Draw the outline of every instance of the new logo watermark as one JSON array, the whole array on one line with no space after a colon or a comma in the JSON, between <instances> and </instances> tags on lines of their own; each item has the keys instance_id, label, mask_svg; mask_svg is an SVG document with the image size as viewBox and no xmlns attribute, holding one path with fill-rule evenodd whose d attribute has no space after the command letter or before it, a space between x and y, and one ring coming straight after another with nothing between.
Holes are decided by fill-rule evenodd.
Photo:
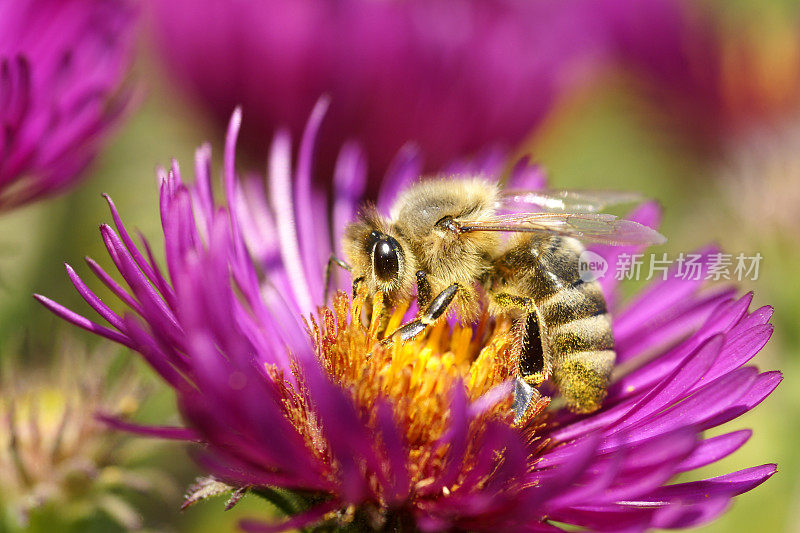
<instances>
[{"instance_id":1,"label":"new logo watermark","mask_svg":"<svg viewBox=\"0 0 800 533\"><path fill-rule=\"evenodd\" d=\"M596 253L585 249L580 255L578 259L578 268L580 279L585 282L589 282L597 280L603 277L608 270L608 263L603 257Z\"/></svg>"}]
</instances>

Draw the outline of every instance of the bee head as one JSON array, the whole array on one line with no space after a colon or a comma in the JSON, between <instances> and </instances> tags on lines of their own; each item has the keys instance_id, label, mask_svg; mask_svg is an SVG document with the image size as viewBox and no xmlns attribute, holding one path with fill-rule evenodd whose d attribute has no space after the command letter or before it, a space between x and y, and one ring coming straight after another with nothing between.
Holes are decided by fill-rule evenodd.
<instances>
[{"instance_id":1,"label":"bee head","mask_svg":"<svg viewBox=\"0 0 800 533\"><path fill-rule=\"evenodd\" d=\"M372 292L381 291L391 294L406 293L413 287L414 274L413 269L414 258L408 253L402 237L392 230L389 223L373 211L367 211L356 221L349 225L345 231L344 248L348 259L353 268L353 279L362 278Z\"/></svg>"}]
</instances>

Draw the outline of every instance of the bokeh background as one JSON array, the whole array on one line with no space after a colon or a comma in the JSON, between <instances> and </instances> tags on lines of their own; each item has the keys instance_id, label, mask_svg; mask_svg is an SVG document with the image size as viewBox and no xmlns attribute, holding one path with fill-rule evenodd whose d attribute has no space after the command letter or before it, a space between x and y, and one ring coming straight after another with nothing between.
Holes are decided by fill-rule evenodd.
<instances>
[{"instance_id":1,"label":"bokeh background","mask_svg":"<svg viewBox=\"0 0 800 533\"><path fill-rule=\"evenodd\" d=\"M664 208L662 232L670 239L662 249L673 256L715 241L729 253L763 254L759 280L742 282L742 289L755 291L754 306L774 305L775 334L756 362L763 369L781 369L786 380L762 406L726 427L726 431L752 427L755 435L743 449L711 467L710 476L765 462L778 462L779 473L758 489L739 498L731 511L704 531L800 531L800 424L800 328L800 4L795 1L722 0L695 4L702 39L683 49L664 44L655 24L665 20L627 20L635 14L625 2L608 2L607 10L622 10L617 22L634 29L606 47L612 59L590 54L589 68L548 103L519 142L508 145L511 155L530 155L547 169L552 187L635 190L658 200ZM187 88L204 80L181 81L178 53L164 34L172 22L143 4L131 81L137 93L136 102L86 173L86 180L66 193L0 215L0 355L5 373L11 365L20 378L57 366L65 350L102 351L110 358L130 359L124 372L140 374L147 393L137 396L136 419L165 425L177 421L171 394L137 358L60 322L30 297L40 292L76 310L92 313L70 285L63 268L64 261L85 272L83 257L87 255L110 267L97 227L111 219L100 193L110 193L129 226L150 237L160 258L156 168L175 158L187 169L192 167L195 147L208 140L221 153L220 117L232 110L230 97L213 90L202 96ZM178 513L184 489L200 474L181 445L163 443L145 446L125 459L146 472L160 471L166 478L150 479L159 490L121 490L122 495L140 515L143 529L155 531L229 531L240 517L266 513L263 503L247 498L231 511L223 512L224 499L212 500ZM100 512L70 522L56 504L36 514L30 530L112 531L125 529ZM247 101L259 95L242 96L249 163L260 170L273 128L261 111L249 112ZM238 87L240 81L209 56L207 72L197 69L210 85ZM263 106L281 109L283 92L263 90ZM337 150L345 140L333 132L320 150ZM332 121L343 120L339 108L334 94L330 104ZM570 39L569 29L565 29L550 40ZM190 2L178 1L172 8L193 9ZM444 10L442 25L457 24ZM225 113L207 103L216 98ZM376 157L377 167L385 163L382 153ZM318 170L324 184L325 163ZM676 50L686 56L675 62ZM52 410L61 401L54 395ZM437 135L448 136L446 126Z\"/></svg>"}]
</instances>

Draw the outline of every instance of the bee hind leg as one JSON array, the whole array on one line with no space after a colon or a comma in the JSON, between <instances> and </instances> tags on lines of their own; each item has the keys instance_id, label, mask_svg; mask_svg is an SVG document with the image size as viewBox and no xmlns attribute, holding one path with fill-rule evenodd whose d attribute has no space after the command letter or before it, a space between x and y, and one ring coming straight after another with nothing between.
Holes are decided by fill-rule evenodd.
<instances>
[{"instance_id":1,"label":"bee hind leg","mask_svg":"<svg viewBox=\"0 0 800 533\"><path fill-rule=\"evenodd\" d=\"M544 345L542 339L537 311L533 299L507 293L497 293L492 295L494 304L505 310L519 310L523 313L515 326L518 337L516 344L517 348L518 371L520 376L531 385L537 385L545 379L548 373L546 365Z\"/></svg>"},{"instance_id":2,"label":"bee hind leg","mask_svg":"<svg viewBox=\"0 0 800 533\"><path fill-rule=\"evenodd\" d=\"M517 360L517 376L515 381L513 409L515 422L520 421L524 416L530 404L538 395L534 387L540 384L549 374L546 362L544 346L542 342L539 319L535 305L531 298L507 293L496 293L492 295L494 304L505 310L521 310L522 315L516 325L515 359Z\"/></svg>"},{"instance_id":3,"label":"bee hind leg","mask_svg":"<svg viewBox=\"0 0 800 533\"><path fill-rule=\"evenodd\" d=\"M514 398L512 407L514 414L513 423L516 424L523 420L528 408L534 399L539 397L539 395L535 388L519 377L516 377L514 385Z\"/></svg>"}]
</instances>

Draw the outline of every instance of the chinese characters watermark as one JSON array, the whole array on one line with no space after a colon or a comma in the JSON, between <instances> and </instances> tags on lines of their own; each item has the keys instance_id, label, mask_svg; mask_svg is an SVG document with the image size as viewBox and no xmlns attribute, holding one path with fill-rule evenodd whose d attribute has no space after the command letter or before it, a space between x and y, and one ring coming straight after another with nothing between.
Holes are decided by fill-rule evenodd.
<instances>
[{"instance_id":1,"label":"chinese characters watermark","mask_svg":"<svg viewBox=\"0 0 800 533\"><path fill-rule=\"evenodd\" d=\"M684 280L709 280L713 281L726 280L758 280L761 262L763 257L760 253L750 254L741 253L735 254L717 252L709 254L691 253L681 253L676 256L671 256L666 253L655 254L633 253L620 253L616 258L615 264L609 265L608 261L597 253L587 250L579 256L578 269L581 280L585 282L602 279L606 274L613 275L616 280L645 280L658 279L665 280L671 275L676 278Z\"/></svg>"}]
</instances>

